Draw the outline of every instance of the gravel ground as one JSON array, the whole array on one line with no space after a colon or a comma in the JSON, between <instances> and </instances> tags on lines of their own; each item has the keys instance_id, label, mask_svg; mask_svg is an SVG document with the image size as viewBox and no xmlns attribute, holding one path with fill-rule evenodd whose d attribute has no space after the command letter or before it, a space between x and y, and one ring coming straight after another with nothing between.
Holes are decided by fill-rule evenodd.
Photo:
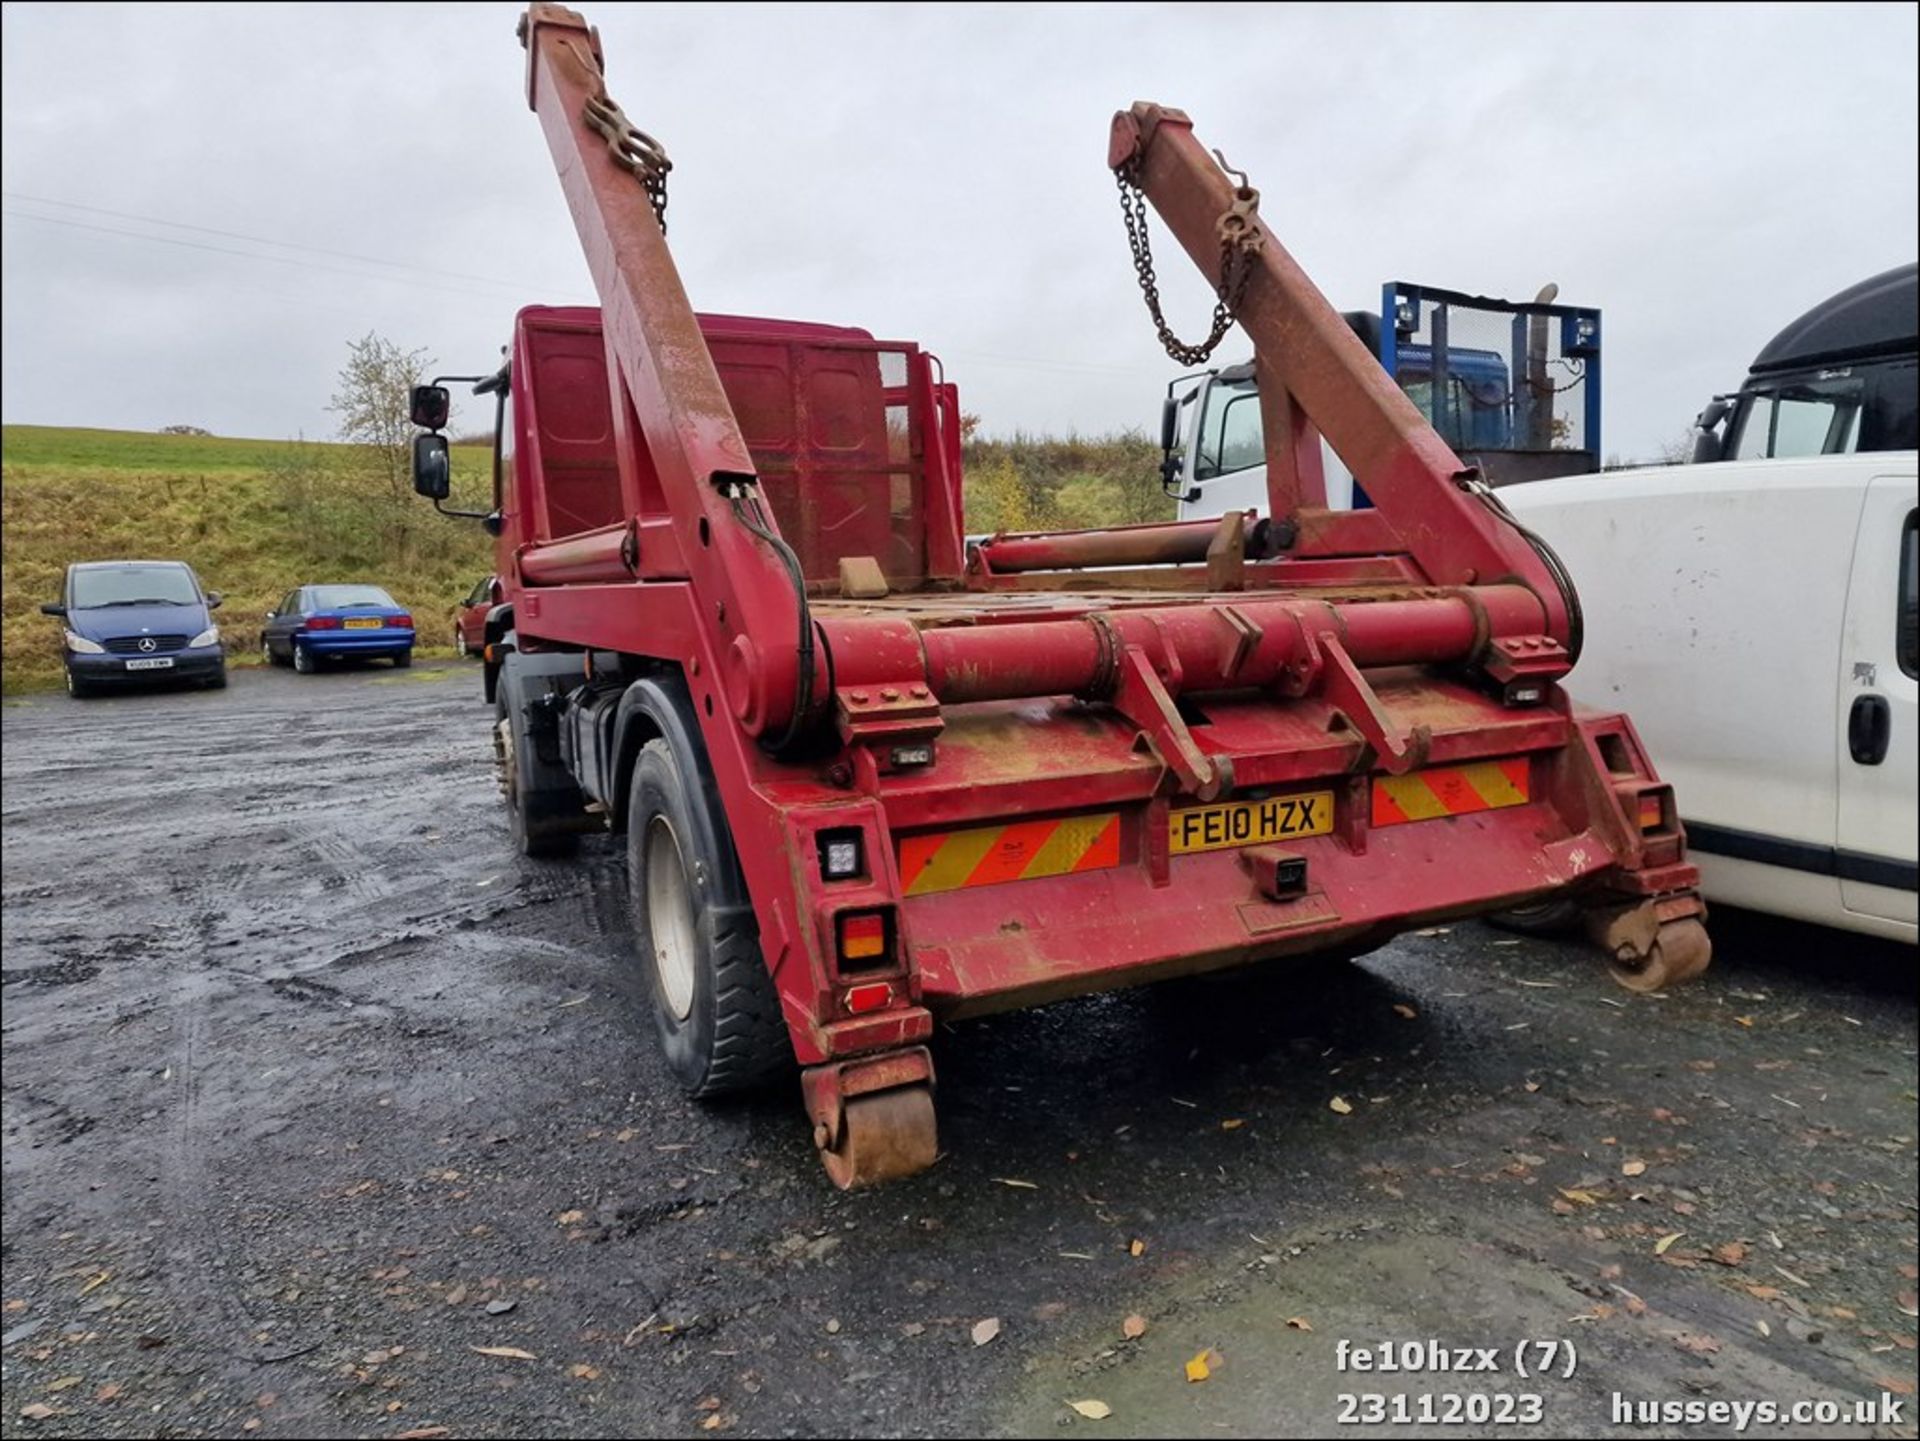
<instances>
[{"instance_id":1,"label":"gravel ground","mask_svg":"<svg viewBox=\"0 0 1920 1441\"><path fill-rule=\"evenodd\" d=\"M1870 1426L1755 1428L1755 1434L1915 1434L1915 953L1753 918L1715 917L1719 959L1703 984L1664 999L1617 992L1584 950L1463 925L1409 937L1354 967L1175 985L948 1027L937 1041L944 1158L926 1175L870 1194L832 1192L813 1157L795 1086L725 1108L688 1104L669 1086L630 985L618 849L596 839L577 863L526 863L509 852L474 668L236 674L228 692L9 702L4 713L4 1435L355 1436L694 1434L1259 1434L1333 1431L1346 1393L1541 1395L1538 1425L1340 1426L1342 1433L1584 1435L1608 1431L1611 1400L1899 1399L1902 1416ZM1340 1341L1494 1348L1500 1372L1372 1375L1337 1370ZM1513 1373L1518 1341L1573 1342L1574 1377L1528 1381ZM1653 1426L1637 1434L1730 1434L1732 1426Z\"/></svg>"}]
</instances>

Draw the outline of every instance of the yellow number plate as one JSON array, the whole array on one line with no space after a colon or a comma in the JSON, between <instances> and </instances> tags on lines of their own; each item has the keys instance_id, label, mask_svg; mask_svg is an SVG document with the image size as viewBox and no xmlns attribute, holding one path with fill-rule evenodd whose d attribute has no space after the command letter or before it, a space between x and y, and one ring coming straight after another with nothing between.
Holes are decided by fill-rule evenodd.
<instances>
[{"instance_id":1,"label":"yellow number plate","mask_svg":"<svg viewBox=\"0 0 1920 1441\"><path fill-rule=\"evenodd\" d=\"M369 629L382 628L384 622L377 618L349 618L342 623L345 629Z\"/></svg>"},{"instance_id":2,"label":"yellow number plate","mask_svg":"<svg viewBox=\"0 0 1920 1441\"><path fill-rule=\"evenodd\" d=\"M1333 829L1334 792L1323 791L1283 797L1180 809L1170 813L1170 850L1175 855L1263 844L1279 840L1327 834Z\"/></svg>"}]
</instances>

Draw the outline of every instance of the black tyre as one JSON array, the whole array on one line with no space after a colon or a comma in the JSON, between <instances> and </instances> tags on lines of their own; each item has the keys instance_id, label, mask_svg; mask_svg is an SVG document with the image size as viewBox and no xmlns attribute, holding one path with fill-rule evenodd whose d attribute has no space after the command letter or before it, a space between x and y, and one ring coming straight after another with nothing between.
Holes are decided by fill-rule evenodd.
<instances>
[{"instance_id":1,"label":"black tyre","mask_svg":"<svg viewBox=\"0 0 1920 1441\"><path fill-rule=\"evenodd\" d=\"M461 627L456 626L455 633L454 647L458 658L464 660L469 658L471 654L464 631Z\"/></svg>"},{"instance_id":2,"label":"black tyre","mask_svg":"<svg viewBox=\"0 0 1920 1441\"><path fill-rule=\"evenodd\" d=\"M632 773L628 827L628 882L635 948L668 1066L683 1089L693 1097L713 1097L752 1088L787 1070L793 1058L778 995L759 948L757 927L724 819L710 800L711 789L693 790L669 743L656 739L643 746Z\"/></svg>"},{"instance_id":3,"label":"black tyre","mask_svg":"<svg viewBox=\"0 0 1920 1441\"><path fill-rule=\"evenodd\" d=\"M1554 898L1489 914L1487 919L1497 927L1526 935L1549 937L1560 936L1579 928L1583 911L1576 902L1563 898Z\"/></svg>"},{"instance_id":4,"label":"black tyre","mask_svg":"<svg viewBox=\"0 0 1920 1441\"><path fill-rule=\"evenodd\" d=\"M397 669L409 668L412 664L412 651L406 650L395 654L392 658L393 666Z\"/></svg>"},{"instance_id":5,"label":"black tyre","mask_svg":"<svg viewBox=\"0 0 1920 1441\"><path fill-rule=\"evenodd\" d=\"M225 665L223 665L204 681L205 688L218 690L227 688L228 682L228 675Z\"/></svg>"},{"instance_id":6,"label":"black tyre","mask_svg":"<svg viewBox=\"0 0 1920 1441\"><path fill-rule=\"evenodd\" d=\"M533 708L545 694L545 677L525 666L509 666L496 689L495 754L515 845L522 854L534 858L555 858L570 855L576 850L585 800L556 755L543 755L541 740L533 734Z\"/></svg>"},{"instance_id":7,"label":"black tyre","mask_svg":"<svg viewBox=\"0 0 1920 1441\"><path fill-rule=\"evenodd\" d=\"M319 659L306 646L295 643L292 647L292 663L294 671L303 675L315 674L319 669Z\"/></svg>"},{"instance_id":8,"label":"black tyre","mask_svg":"<svg viewBox=\"0 0 1920 1441\"><path fill-rule=\"evenodd\" d=\"M70 698L79 699L89 699L97 694L95 687L83 680L76 678L71 669L66 669L65 674L65 688Z\"/></svg>"}]
</instances>

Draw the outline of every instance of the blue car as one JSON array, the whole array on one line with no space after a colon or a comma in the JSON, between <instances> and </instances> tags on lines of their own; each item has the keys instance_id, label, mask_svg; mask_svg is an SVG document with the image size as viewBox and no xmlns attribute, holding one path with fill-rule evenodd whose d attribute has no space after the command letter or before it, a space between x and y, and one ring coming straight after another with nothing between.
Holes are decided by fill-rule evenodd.
<instances>
[{"instance_id":1,"label":"blue car","mask_svg":"<svg viewBox=\"0 0 1920 1441\"><path fill-rule=\"evenodd\" d=\"M354 657L390 659L397 668L410 666L415 635L412 616L381 587L357 584L306 585L288 593L277 609L267 614L262 633L262 650L270 664L291 664L299 674L313 674L325 660Z\"/></svg>"},{"instance_id":2,"label":"blue car","mask_svg":"<svg viewBox=\"0 0 1920 1441\"><path fill-rule=\"evenodd\" d=\"M157 681L193 681L215 689L226 685L225 653L210 612L221 604L221 594L204 590L189 565L171 560L76 563L68 567L62 602L42 604L41 612L64 619L63 658L67 692L78 699L108 688Z\"/></svg>"}]
</instances>

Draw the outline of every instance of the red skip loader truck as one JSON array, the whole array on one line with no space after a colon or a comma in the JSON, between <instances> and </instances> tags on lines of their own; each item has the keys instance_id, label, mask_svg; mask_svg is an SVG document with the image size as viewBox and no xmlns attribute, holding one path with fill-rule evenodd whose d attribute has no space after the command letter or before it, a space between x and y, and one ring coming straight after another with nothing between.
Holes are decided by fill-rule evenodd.
<instances>
[{"instance_id":1,"label":"red skip loader truck","mask_svg":"<svg viewBox=\"0 0 1920 1441\"><path fill-rule=\"evenodd\" d=\"M520 311L507 364L473 388L497 399L494 500L485 512L505 598L488 618L485 679L514 839L528 856L561 856L588 830L625 835L633 933L670 1069L691 1096L732 1092L795 1065L826 1171L842 1187L914 1173L936 1156L930 1036L936 1021L1313 952L1360 953L1409 928L1558 895L1577 896L1614 977L1646 990L1696 974L1710 951L1673 801L1623 715L1575 712L1559 685L1578 655L1581 619L1571 579L1437 436L1259 219L1257 193L1208 155L1182 112L1143 103L1114 117L1109 153L1150 303L1149 203L1209 279L1256 347L1270 479L1266 515L963 542L958 392L925 350L838 326L696 314L665 241L667 156L608 96L597 32L561 5L534 3L522 22L529 101L541 122L602 304ZM415 488L446 509L448 389L416 390ZM1375 505L1328 510L1319 458L1324 434Z\"/></svg>"}]
</instances>

